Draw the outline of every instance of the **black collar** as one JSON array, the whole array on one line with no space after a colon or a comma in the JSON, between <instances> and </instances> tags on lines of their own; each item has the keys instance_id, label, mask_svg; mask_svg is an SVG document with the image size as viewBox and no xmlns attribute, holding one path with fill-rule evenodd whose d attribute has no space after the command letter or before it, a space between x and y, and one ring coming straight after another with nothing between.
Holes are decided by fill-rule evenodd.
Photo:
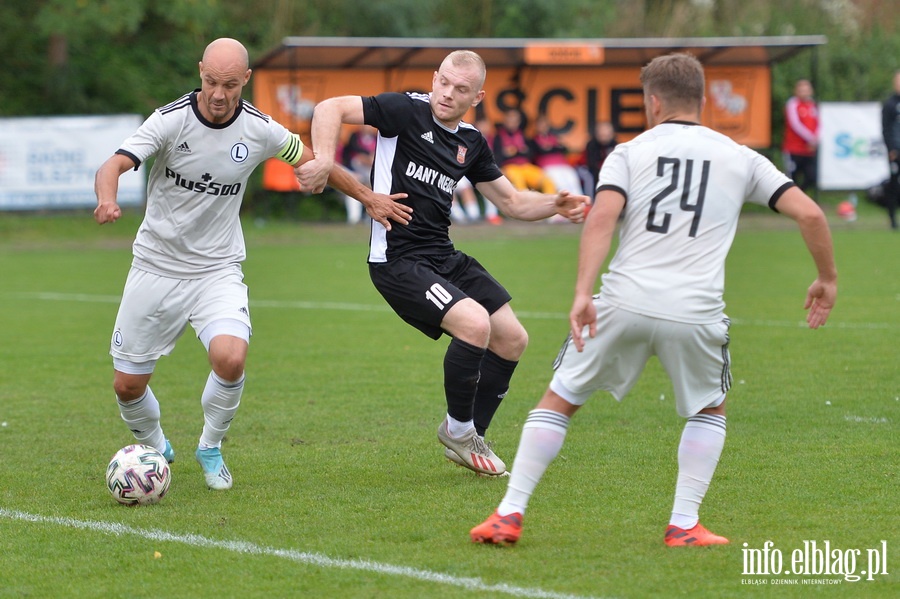
<instances>
[{"instance_id":1,"label":"black collar","mask_svg":"<svg viewBox=\"0 0 900 599\"><path fill-rule=\"evenodd\" d=\"M699 126L700 123L689 121L685 121L674 119L670 120L666 120L659 124L677 124L686 125Z\"/></svg>"}]
</instances>

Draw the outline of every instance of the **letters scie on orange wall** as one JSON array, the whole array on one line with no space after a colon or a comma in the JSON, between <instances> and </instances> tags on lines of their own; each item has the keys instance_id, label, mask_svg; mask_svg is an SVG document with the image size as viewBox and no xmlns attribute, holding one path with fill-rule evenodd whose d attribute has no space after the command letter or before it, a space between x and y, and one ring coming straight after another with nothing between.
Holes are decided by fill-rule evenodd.
<instances>
[{"instance_id":1,"label":"letters scie on orange wall","mask_svg":"<svg viewBox=\"0 0 900 599\"><path fill-rule=\"evenodd\" d=\"M485 86L486 96L477 116L474 108L464 119L471 123L482 114L493 123L500 122L503 111L520 106L530 123L538 113L547 113L552 127L559 131L564 142L575 152L584 148L593 124L601 120L611 121L619 132L619 141L627 141L644 130L643 98L639 80L639 68L617 67L595 67L530 66L519 68L489 68ZM254 74L254 105L297 133L310 145L309 125L315 105L326 98L343 95L373 95L386 91L430 91L433 70L413 69L275 70L259 69ZM702 123L752 148L768 148L771 143L771 79L769 67L757 66L706 67L706 105Z\"/></svg>"}]
</instances>

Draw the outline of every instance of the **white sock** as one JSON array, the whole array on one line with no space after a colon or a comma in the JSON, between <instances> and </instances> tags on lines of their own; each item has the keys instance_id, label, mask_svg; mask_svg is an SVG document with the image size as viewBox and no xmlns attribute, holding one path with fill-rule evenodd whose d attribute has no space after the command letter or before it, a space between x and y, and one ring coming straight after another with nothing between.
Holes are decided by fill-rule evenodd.
<instances>
[{"instance_id":1,"label":"white sock","mask_svg":"<svg viewBox=\"0 0 900 599\"><path fill-rule=\"evenodd\" d=\"M449 415L446 416L447 420L447 429L451 437L458 438L467 434L475 428L473 419L465 422L457 420Z\"/></svg>"},{"instance_id":2,"label":"white sock","mask_svg":"<svg viewBox=\"0 0 900 599\"><path fill-rule=\"evenodd\" d=\"M237 381L231 382L223 380L211 371L201 397L201 403L204 413L204 425L199 444L199 448L219 448L224 437L228 430L238 408L243 390L244 384L244 375Z\"/></svg>"},{"instance_id":3,"label":"white sock","mask_svg":"<svg viewBox=\"0 0 900 599\"><path fill-rule=\"evenodd\" d=\"M477 220L481 217L480 212L477 202L473 202L473 203L465 205L464 207L467 217L471 220Z\"/></svg>"},{"instance_id":4,"label":"white sock","mask_svg":"<svg viewBox=\"0 0 900 599\"><path fill-rule=\"evenodd\" d=\"M675 494L675 499L670 524L686 530L693 528L699 521L699 509L715 471L724 445L726 433L726 416L707 414L699 414L688 419L682 435L678 451L678 460L679 468Z\"/></svg>"},{"instance_id":5,"label":"white sock","mask_svg":"<svg viewBox=\"0 0 900 599\"><path fill-rule=\"evenodd\" d=\"M530 496L549 465L557 456L563 444L570 418L552 410L536 409L530 412L523 427L522 435L512 468L506 493L497 510L501 517L517 512L524 515Z\"/></svg>"},{"instance_id":6,"label":"white sock","mask_svg":"<svg viewBox=\"0 0 900 599\"><path fill-rule=\"evenodd\" d=\"M466 215L461 205L457 202L453 202L451 205L451 219L458 221L466 221Z\"/></svg>"},{"instance_id":7,"label":"white sock","mask_svg":"<svg viewBox=\"0 0 900 599\"><path fill-rule=\"evenodd\" d=\"M149 386L147 386L144 396L134 401L125 403L120 400L118 402L121 417L133 434L138 443L153 447L161 452L165 450L165 437L160 425L160 419L161 415L159 403Z\"/></svg>"},{"instance_id":8,"label":"white sock","mask_svg":"<svg viewBox=\"0 0 900 599\"><path fill-rule=\"evenodd\" d=\"M345 204L347 215L347 220L348 224L356 224L362 219L363 207L361 203L349 196L345 196Z\"/></svg>"}]
</instances>

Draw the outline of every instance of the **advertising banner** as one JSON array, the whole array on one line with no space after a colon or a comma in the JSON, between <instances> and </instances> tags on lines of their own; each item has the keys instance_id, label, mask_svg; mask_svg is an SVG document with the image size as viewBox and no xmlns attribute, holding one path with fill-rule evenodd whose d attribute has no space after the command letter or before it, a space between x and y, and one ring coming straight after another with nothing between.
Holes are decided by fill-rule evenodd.
<instances>
[{"instance_id":1,"label":"advertising banner","mask_svg":"<svg viewBox=\"0 0 900 599\"><path fill-rule=\"evenodd\" d=\"M889 166L881 129L881 105L876 102L824 102L819 105L820 124L818 160L819 188L825 190L863 190L878 184L889 177Z\"/></svg>"},{"instance_id":2,"label":"advertising banner","mask_svg":"<svg viewBox=\"0 0 900 599\"><path fill-rule=\"evenodd\" d=\"M96 171L142 123L143 117L136 115L115 115L111 116L42 117L0 118L0 210L35 210L89 208L96 206L96 197L94 191L94 176ZM146 179L143 166L137 171L129 171L119 178L118 203L123 206L143 204L145 197Z\"/></svg>"}]
</instances>

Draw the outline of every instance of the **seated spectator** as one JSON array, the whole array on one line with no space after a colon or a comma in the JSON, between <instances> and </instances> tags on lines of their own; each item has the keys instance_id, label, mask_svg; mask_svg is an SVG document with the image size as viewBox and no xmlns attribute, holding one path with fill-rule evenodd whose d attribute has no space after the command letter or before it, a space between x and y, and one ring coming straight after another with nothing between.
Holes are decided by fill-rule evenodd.
<instances>
[{"instance_id":1,"label":"seated spectator","mask_svg":"<svg viewBox=\"0 0 900 599\"><path fill-rule=\"evenodd\" d=\"M341 153L341 162L346 168L356 175L360 182L370 187L371 168L373 163L376 143L376 130L369 126L362 126L351 134ZM345 204L347 212L347 224L357 224L363 217L363 208L362 204L349 196L345 196Z\"/></svg>"},{"instance_id":2,"label":"seated spectator","mask_svg":"<svg viewBox=\"0 0 900 599\"><path fill-rule=\"evenodd\" d=\"M589 174L590 180L590 190L586 189L587 194L593 196L598 179L600 169L604 161L612 152L617 145L616 132L612 124L606 121L599 121L595 125L590 139L586 145L585 152L585 166Z\"/></svg>"},{"instance_id":3,"label":"seated spectator","mask_svg":"<svg viewBox=\"0 0 900 599\"><path fill-rule=\"evenodd\" d=\"M540 191L549 194L556 194L556 189L551 179L534 163L533 146L525 135L522 125L522 113L517 109L511 109L505 113L503 119L494 136L492 146L497 164L516 189L522 190L529 189Z\"/></svg>"},{"instance_id":4,"label":"seated spectator","mask_svg":"<svg viewBox=\"0 0 900 599\"><path fill-rule=\"evenodd\" d=\"M569 150L562 142L557 134L551 129L549 121L545 115L539 115L535 122L535 134L532 141L534 161L552 181L557 190L566 190L574 194L579 194L583 193L581 181L576 170L569 161Z\"/></svg>"}]
</instances>

